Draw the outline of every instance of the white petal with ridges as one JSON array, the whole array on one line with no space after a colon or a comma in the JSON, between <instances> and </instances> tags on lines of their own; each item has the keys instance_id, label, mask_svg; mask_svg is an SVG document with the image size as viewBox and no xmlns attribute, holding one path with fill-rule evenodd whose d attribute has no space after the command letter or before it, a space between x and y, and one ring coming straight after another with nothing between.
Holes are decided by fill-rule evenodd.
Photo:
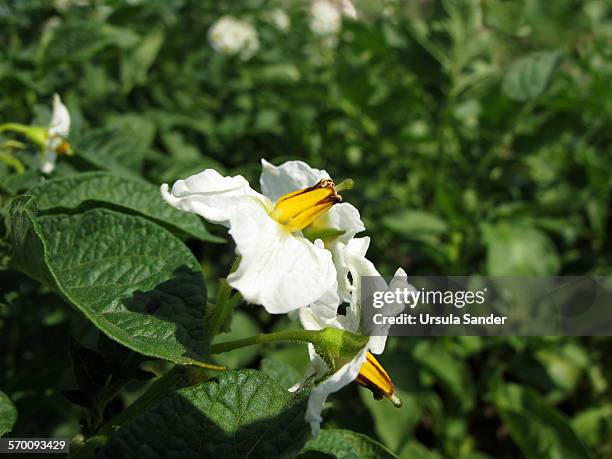
<instances>
[{"instance_id":1,"label":"white petal with ridges","mask_svg":"<svg viewBox=\"0 0 612 459\"><path fill-rule=\"evenodd\" d=\"M250 205L256 207L264 207L270 209L272 205L269 199L253 190L246 179L240 175L226 178L213 169L207 169L184 180L178 180L169 192L167 184L163 184L161 188L162 196L168 203L181 210L198 214L211 222L229 226L229 220L238 210L239 206Z\"/></svg>"},{"instance_id":2,"label":"white petal with ridges","mask_svg":"<svg viewBox=\"0 0 612 459\"><path fill-rule=\"evenodd\" d=\"M350 203L343 202L335 205L325 214L318 218L313 224L314 227L333 228L344 232L344 234L338 237L335 241L346 243L358 233L364 231L365 227L360 217L359 211Z\"/></svg>"},{"instance_id":3,"label":"white petal with ridges","mask_svg":"<svg viewBox=\"0 0 612 459\"><path fill-rule=\"evenodd\" d=\"M311 391L305 416L305 421L310 423L313 436L320 432L320 425L322 421L321 413L328 396L354 381L357 377L360 369L366 358L367 348L364 348L349 362L327 378L316 385Z\"/></svg>"},{"instance_id":4,"label":"white petal with ridges","mask_svg":"<svg viewBox=\"0 0 612 459\"><path fill-rule=\"evenodd\" d=\"M276 201L280 197L290 192L309 187L315 184L322 179L329 179L330 177L326 171L313 168L304 162L300 161L287 161L279 166L275 166L264 159L261 159L262 173L260 177L260 183L263 194L269 197L272 201Z\"/></svg>"},{"instance_id":5,"label":"white petal with ridges","mask_svg":"<svg viewBox=\"0 0 612 459\"><path fill-rule=\"evenodd\" d=\"M55 136L66 137L69 135L71 120L69 112L67 108L63 103L59 95L54 93L52 116L49 128L49 136Z\"/></svg>"},{"instance_id":6,"label":"white petal with ridges","mask_svg":"<svg viewBox=\"0 0 612 459\"><path fill-rule=\"evenodd\" d=\"M270 217L264 205L259 207L248 204L240 207L230 219L230 233L236 243L236 251L242 258L238 269L227 277L229 284L238 290L247 301L257 304L262 304L269 313L286 313L298 308L304 307L320 298L335 280L335 269L332 262L330 252L324 249L320 241L314 244L304 238L289 232L281 225Z\"/></svg>"},{"instance_id":7,"label":"white petal with ridges","mask_svg":"<svg viewBox=\"0 0 612 459\"><path fill-rule=\"evenodd\" d=\"M41 165L41 171L46 174L50 174L54 170L56 162L57 157L57 153L53 150L48 150L45 155L43 161Z\"/></svg>"}]
</instances>

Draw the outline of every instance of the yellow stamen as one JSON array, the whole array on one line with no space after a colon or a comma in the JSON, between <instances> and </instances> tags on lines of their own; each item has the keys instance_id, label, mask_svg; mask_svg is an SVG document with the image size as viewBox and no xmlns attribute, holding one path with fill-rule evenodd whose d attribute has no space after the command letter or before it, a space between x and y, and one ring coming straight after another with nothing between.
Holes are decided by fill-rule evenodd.
<instances>
[{"instance_id":1,"label":"yellow stamen","mask_svg":"<svg viewBox=\"0 0 612 459\"><path fill-rule=\"evenodd\" d=\"M355 382L360 385L367 388L372 391L375 399L382 399L383 396L388 398L397 407L402 407L402 402L401 401L394 392L394 386L388 374L385 370L368 350L366 360L361 367L359 373Z\"/></svg>"},{"instance_id":2,"label":"yellow stamen","mask_svg":"<svg viewBox=\"0 0 612 459\"><path fill-rule=\"evenodd\" d=\"M70 155L72 151L71 147L69 143L63 140L62 141L58 147L56 148L56 152L59 154L66 154Z\"/></svg>"},{"instance_id":3,"label":"yellow stamen","mask_svg":"<svg viewBox=\"0 0 612 459\"><path fill-rule=\"evenodd\" d=\"M342 197L337 192L333 180L329 179L323 179L313 186L292 192L280 197L277 201L271 215L276 220L280 223L286 226L289 231L293 232L302 230L313 222L318 217L322 215L330 209L333 205L342 201Z\"/></svg>"}]
</instances>

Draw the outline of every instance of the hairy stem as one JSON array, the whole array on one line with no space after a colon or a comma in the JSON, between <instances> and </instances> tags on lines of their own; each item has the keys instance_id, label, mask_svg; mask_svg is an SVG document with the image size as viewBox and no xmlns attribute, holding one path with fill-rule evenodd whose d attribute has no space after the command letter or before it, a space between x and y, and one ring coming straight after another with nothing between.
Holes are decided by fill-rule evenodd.
<instances>
[{"instance_id":1,"label":"hairy stem","mask_svg":"<svg viewBox=\"0 0 612 459\"><path fill-rule=\"evenodd\" d=\"M6 123L0 125L0 132L7 131L12 131L21 133L25 133L24 134L28 131L29 127L18 123Z\"/></svg>"},{"instance_id":2,"label":"hairy stem","mask_svg":"<svg viewBox=\"0 0 612 459\"><path fill-rule=\"evenodd\" d=\"M223 327L230 319L234 309L241 299L239 292L230 297L232 289L226 279L220 279L216 304L212 314L208 320L208 335L212 337L216 336L221 331ZM238 267L241 258L237 256L230 270L230 274L234 272Z\"/></svg>"},{"instance_id":3,"label":"hairy stem","mask_svg":"<svg viewBox=\"0 0 612 459\"><path fill-rule=\"evenodd\" d=\"M211 346L210 351L213 354L226 352L251 345L275 342L292 342L313 343L317 342L320 333L319 331L305 330L290 330L273 333L253 335L254 336L238 340L214 344Z\"/></svg>"}]
</instances>

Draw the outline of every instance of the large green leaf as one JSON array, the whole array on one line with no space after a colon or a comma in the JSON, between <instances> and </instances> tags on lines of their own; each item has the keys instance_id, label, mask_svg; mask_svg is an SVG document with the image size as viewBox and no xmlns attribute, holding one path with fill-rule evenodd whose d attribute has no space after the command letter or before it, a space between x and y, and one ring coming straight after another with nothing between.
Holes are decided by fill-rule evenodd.
<instances>
[{"instance_id":1,"label":"large green leaf","mask_svg":"<svg viewBox=\"0 0 612 459\"><path fill-rule=\"evenodd\" d=\"M22 195L13 202L9 219L11 241L13 246L12 263L20 270L52 288L80 310L101 330L111 338L140 353L185 364L201 361L207 350L206 329L203 317L206 300L204 281L199 264L187 247L177 238L159 226L145 219L104 209L96 209L73 215L57 214L36 217L34 209L34 197Z\"/></svg>"},{"instance_id":2,"label":"large green leaf","mask_svg":"<svg viewBox=\"0 0 612 459\"><path fill-rule=\"evenodd\" d=\"M560 260L555 247L547 235L535 228L519 222L503 222L493 225L483 225L483 232L484 238L487 245L487 274L494 276L540 275L544 276L557 274L560 266Z\"/></svg>"},{"instance_id":3,"label":"large green leaf","mask_svg":"<svg viewBox=\"0 0 612 459\"><path fill-rule=\"evenodd\" d=\"M497 389L494 395L495 404L513 439L528 458L540 458L544 457L557 458L588 458L589 454L563 415L553 408L532 389L515 384L507 384Z\"/></svg>"},{"instance_id":4,"label":"large green leaf","mask_svg":"<svg viewBox=\"0 0 612 459\"><path fill-rule=\"evenodd\" d=\"M146 82L147 72L156 59L166 36L162 30L158 29L151 32L141 39L141 42L121 60L121 76L123 92L128 94L135 85L141 84Z\"/></svg>"},{"instance_id":5,"label":"large green leaf","mask_svg":"<svg viewBox=\"0 0 612 459\"><path fill-rule=\"evenodd\" d=\"M9 398L4 392L0 391L0 437L10 432L12 429L17 419L17 411L15 407Z\"/></svg>"},{"instance_id":6,"label":"large green leaf","mask_svg":"<svg viewBox=\"0 0 612 459\"><path fill-rule=\"evenodd\" d=\"M396 458L397 456L390 451L382 444L362 434L342 429L328 429L322 431L305 445L303 452L306 453L314 451L328 454L338 459L377 459Z\"/></svg>"},{"instance_id":7,"label":"large green leaf","mask_svg":"<svg viewBox=\"0 0 612 459\"><path fill-rule=\"evenodd\" d=\"M430 450L421 444L414 440L411 440L404 445L399 453L399 457L402 459L442 459L442 456L435 451Z\"/></svg>"},{"instance_id":8,"label":"large green leaf","mask_svg":"<svg viewBox=\"0 0 612 459\"><path fill-rule=\"evenodd\" d=\"M128 422L113 436L100 452L99 458L149 458L170 457L193 458L267 458L291 456L300 449L309 434L310 430L304 421L305 399L303 392L294 394L277 385L273 379L256 370L224 371L214 378L194 386L181 389L155 403Z\"/></svg>"},{"instance_id":9,"label":"large green leaf","mask_svg":"<svg viewBox=\"0 0 612 459\"><path fill-rule=\"evenodd\" d=\"M89 172L63 178L48 180L32 188L29 193L37 198L37 208L42 211L54 209L74 209L85 203L91 202L116 207L138 213L159 223L169 228L199 239L209 241L219 241L223 240L210 234L202 221L197 215L179 211L173 207L164 203L157 188L144 182L129 179L104 172Z\"/></svg>"},{"instance_id":10,"label":"large green leaf","mask_svg":"<svg viewBox=\"0 0 612 459\"><path fill-rule=\"evenodd\" d=\"M431 372L440 383L443 388L455 399L456 403L465 409L470 409L474 404L474 385L469 368L464 360L458 358L445 347L442 342L428 341L421 341L415 347L413 353L414 359Z\"/></svg>"},{"instance_id":11,"label":"large green leaf","mask_svg":"<svg viewBox=\"0 0 612 459\"><path fill-rule=\"evenodd\" d=\"M303 374L299 372L291 365L279 359L272 357L266 357L261 360L260 369L269 376L273 378L278 384L288 389L300 382L303 378Z\"/></svg>"},{"instance_id":12,"label":"large green leaf","mask_svg":"<svg viewBox=\"0 0 612 459\"><path fill-rule=\"evenodd\" d=\"M367 408L372 416L374 421L374 429L378 437L390 448L395 451L399 450L406 440L411 438L414 429L420 421L423 414L423 408L420 402L419 396L407 391L403 391L396 387L395 392L402 402L402 408L398 409L387 401L376 400L369 391L361 390L360 393L361 400Z\"/></svg>"},{"instance_id":13,"label":"large green leaf","mask_svg":"<svg viewBox=\"0 0 612 459\"><path fill-rule=\"evenodd\" d=\"M52 31L51 36L44 49L43 54L45 61L58 61L83 62L92 57L106 47L116 45L123 48L132 47L137 43L139 38L137 34L128 29L111 26L94 20L86 21L65 21Z\"/></svg>"},{"instance_id":14,"label":"large green leaf","mask_svg":"<svg viewBox=\"0 0 612 459\"><path fill-rule=\"evenodd\" d=\"M441 234L447 231L447 226L446 222L435 215L424 211L419 210L407 209L383 218L383 225L392 231L408 237L419 237L425 235L436 235Z\"/></svg>"},{"instance_id":15,"label":"large green leaf","mask_svg":"<svg viewBox=\"0 0 612 459\"><path fill-rule=\"evenodd\" d=\"M596 447L605 445L607 441L612 447L612 404L608 403L603 405L597 405L589 408L575 415L571 422L572 427L580 438L590 446Z\"/></svg>"},{"instance_id":16,"label":"large green leaf","mask_svg":"<svg viewBox=\"0 0 612 459\"><path fill-rule=\"evenodd\" d=\"M536 52L521 58L513 62L505 75L502 86L503 92L510 98L520 101L524 101L534 99L544 92L550 81L561 57L561 52L557 50L549 51Z\"/></svg>"}]
</instances>

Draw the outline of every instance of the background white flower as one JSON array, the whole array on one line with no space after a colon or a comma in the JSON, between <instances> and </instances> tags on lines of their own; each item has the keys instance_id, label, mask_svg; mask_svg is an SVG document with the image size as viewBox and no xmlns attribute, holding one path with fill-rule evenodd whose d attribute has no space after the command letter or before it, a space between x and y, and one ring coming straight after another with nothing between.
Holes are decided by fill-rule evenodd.
<instances>
[{"instance_id":1,"label":"background white flower","mask_svg":"<svg viewBox=\"0 0 612 459\"><path fill-rule=\"evenodd\" d=\"M216 51L229 55L239 55L244 61L249 59L259 50L259 41L257 31L250 23L238 20L230 16L223 16L214 23L209 30L208 35L209 41L211 45Z\"/></svg>"},{"instance_id":2,"label":"background white flower","mask_svg":"<svg viewBox=\"0 0 612 459\"><path fill-rule=\"evenodd\" d=\"M291 23L290 19L287 13L282 9L278 8L273 10L269 13L269 18L272 23L280 30L284 32L288 31L290 29Z\"/></svg>"},{"instance_id":3,"label":"background white flower","mask_svg":"<svg viewBox=\"0 0 612 459\"><path fill-rule=\"evenodd\" d=\"M90 2L89 0L54 0L54 6L58 11L65 12L74 7L82 7L89 6Z\"/></svg>"},{"instance_id":4,"label":"background white flower","mask_svg":"<svg viewBox=\"0 0 612 459\"><path fill-rule=\"evenodd\" d=\"M343 16L349 17L355 19L357 15L356 9L350 0L313 0L311 4L311 8L310 12L311 16L310 26L312 31L316 34L325 36L337 34L340 30Z\"/></svg>"},{"instance_id":5,"label":"background white flower","mask_svg":"<svg viewBox=\"0 0 612 459\"><path fill-rule=\"evenodd\" d=\"M55 167L58 152L69 147L65 140L68 136L70 131L71 120L69 112L58 94L54 94L52 116L49 127L47 131L47 139L46 150L43 161L41 165L41 171L47 174L51 173Z\"/></svg>"}]
</instances>

